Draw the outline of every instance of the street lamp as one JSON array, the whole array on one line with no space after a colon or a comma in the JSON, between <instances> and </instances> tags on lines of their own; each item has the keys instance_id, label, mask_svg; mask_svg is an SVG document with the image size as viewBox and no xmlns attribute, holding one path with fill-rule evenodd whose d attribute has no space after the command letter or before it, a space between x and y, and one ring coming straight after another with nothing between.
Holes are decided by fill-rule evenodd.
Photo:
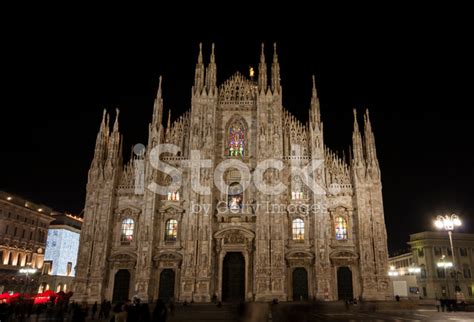
<instances>
[{"instance_id":1,"label":"street lamp","mask_svg":"<svg viewBox=\"0 0 474 322\"><path fill-rule=\"evenodd\" d=\"M448 268L452 268L453 267L453 263L451 262L446 262L445 259L445 255L443 254L441 258L442 262L438 262L437 265L438 268L443 268L444 272L444 277L446 280L446 285L448 298L450 297L450 293L448 283L448 278L446 273L446 269Z\"/></svg>"},{"instance_id":2,"label":"street lamp","mask_svg":"<svg viewBox=\"0 0 474 322\"><path fill-rule=\"evenodd\" d=\"M450 244L452 259L452 267L454 271L455 276L455 293L459 289L458 282L458 277L455 259L455 255L454 250L452 238L452 233L455 227L458 227L462 225L460 218L454 214L450 214L452 215L437 216L434 225L439 229L445 229L448 233Z\"/></svg>"},{"instance_id":3,"label":"street lamp","mask_svg":"<svg viewBox=\"0 0 474 322\"><path fill-rule=\"evenodd\" d=\"M37 269L33 268L23 268L19 270L20 275L21 274L26 274L26 275L25 291L24 292L26 293L28 289L28 285L29 279L28 281L29 274L33 274L37 272Z\"/></svg>"}]
</instances>

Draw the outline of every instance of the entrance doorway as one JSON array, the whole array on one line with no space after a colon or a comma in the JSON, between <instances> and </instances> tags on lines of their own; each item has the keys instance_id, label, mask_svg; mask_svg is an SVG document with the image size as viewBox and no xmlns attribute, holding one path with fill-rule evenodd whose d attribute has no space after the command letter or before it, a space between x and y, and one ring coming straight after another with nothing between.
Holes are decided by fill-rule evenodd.
<instances>
[{"instance_id":1,"label":"entrance doorway","mask_svg":"<svg viewBox=\"0 0 474 322\"><path fill-rule=\"evenodd\" d=\"M130 272L125 269L121 269L116 272L114 279L114 282L113 299L112 298L113 303L121 302L125 302L129 297L130 276Z\"/></svg>"},{"instance_id":2,"label":"entrance doorway","mask_svg":"<svg viewBox=\"0 0 474 322\"><path fill-rule=\"evenodd\" d=\"M222 301L229 302L243 301L245 298L245 259L241 252L228 252L225 257L223 262L222 281Z\"/></svg>"},{"instance_id":3,"label":"entrance doorway","mask_svg":"<svg viewBox=\"0 0 474 322\"><path fill-rule=\"evenodd\" d=\"M174 297L175 278L175 274L174 270L170 269L165 269L161 272L160 276L159 285L159 299L162 299L165 303L169 301L170 299Z\"/></svg>"},{"instance_id":4,"label":"entrance doorway","mask_svg":"<svg viewBox=\"0 0 474 322\"><path fill-rule=\"evenodd\" d=\"M299 267L294 269L292 274L293 294L293 300L295 301L306 300L308 299L308 278L306 269L302 267Z\"/></svg>"},{"instance_id":5,"label":"entrance doorway","mask_svg":"<svg viewBox=\"0 0 474 322\"><path fill-rule=\"evenodd\" d=\"M341 300L353 299L353 294L352 273L348 266L343 266L338 268L337 273L338 295L338 299Z\"/></svg>"}]
</instances>

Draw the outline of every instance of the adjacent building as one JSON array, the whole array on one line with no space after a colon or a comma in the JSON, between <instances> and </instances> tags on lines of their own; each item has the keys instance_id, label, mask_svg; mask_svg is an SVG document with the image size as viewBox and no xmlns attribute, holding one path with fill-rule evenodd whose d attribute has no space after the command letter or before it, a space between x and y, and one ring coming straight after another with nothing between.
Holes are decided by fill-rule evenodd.
<instances>
[{"instance_id":1,"label":"adjacent building","mask_svg":"<svg viewBox=\"0 0 474 322\"><path fill-rule=\"evenodd\" d=\"M0 292L9 291L19 292L28 291L37 291L39 273L27 276L18 272L22 268L29 267L41 270L43 266L45 246L49 224L52 220L51 214L52 212L51 208L44 205L38 204L21 197L0 190Z\"/></svg>"},{"instance_id":2,"label":"adjacent building","mask_svg":"<svg viewBox=\"0 0 474 322\"><path fill-rule=\"evenodd\" d=\"M57 292L62 291L67 292L73 290L73 282L75 275L75 270L77 262L77 256L79 245L80 233L82 222L82 218L68 214L63 214L57 213L53 215L53 221L50 223L46 245L46 251L44 257L44 263L40 280L40 284L38 292L42 292L49 289Z\"/></svg>"},{"instance_id":3,"label":"adjacent building","mask_svg":"<svg viewBox=\"0 0 474 322\"><path fill-rule=\"evenodd\" d=\"M422 232L410 235L410 240L408 243L411 247L414 262L420 269L420 273L418 281L422 296L428 298L455 297L455 286L457 278L458 287L457 291L461 292L465 298L474 299L473 295L474 281L472 274L472 269L474 266L474 234L457 233L453 233L453 237L454 255L452 253L447 232Z\"/></svg>"},{"instance_id":4,"label":"adjacent building","mask_svg":"<svg viewBox=\"0 0 474 322\"><path fill-rule=\"evenodd\" d=\"M411 252L389 258L390 268L388 272L394 287L394 295L401 295L406 293L408 297L417 295L429 299L448 297L453 298L461 298L473 300L474 282L472 271L474 264L474 234L453 233L453 239L454 257L451 249L448 234L444 232L422 232L410 235L410 242ZM416 276L416 283L413 277ZM402 291L405 287L406 291Z\"/></svg>"},{"instance_id":5,"label":"adjacent building","mask_svg":"<svg viewBox=\"0 0 474 322\"><path fill-rule=\"evenodd\" d=\"M196 67L190 109L172 123L169 116L165 127L163 117L164 109L160 77L151 123L145 127L149 130L148 143L128 164L124 164L122 138L119 128L118 111L114 123L105 111L96 142L94 155L89 172L75 286L75 299L79 301L98 302L103 300L122 301L136 295L144 301L173 298L182 301L209 302L214 296L223 301L256 301L316 299L329 300L360 298L370 300L393 298L388 274L387 238L382 197L381 175L371 123L367 111L361 130L355 110L351 157L346 158L330 149L324 142L319 100L313 77L308 123L299 121L283 105L283 90L280 84L280 68L276 46L269 66L262 46L258 75L250 74L250 79L237 72L221 84L217 84L216 58L213 47L207 67L200 48ZM279 182L287 187L275 194L263 191ZM311 175L315 182L310 189L309 178L295 169L312 169ZM245 175L251 175L262 183L246 185ZM195 178L205 188L198 192L193 184ZM195 172L194 164L202 160L208 162ZM275 166L260 172L268 160ZM157 170L157 164L165 165L170 172ZM215 173L219 174L219 184L214 184ZM161 143L173 148L165 152ZM309 73L307 83L300 85L311 87ZM224 169L229 163L237 167Z\"/></svg>"},{"instance_id":6,"label":"adjacent building","mask_svg":"<svg viewBox=\"0 0 474 322\"><path fill-rule=\"evenodd\" d=\"M420 272L420 268L416 266L413 260L413 256L411 252L402 254L389 258L389 266L390 266L388 274L393 284L393 296L399 296L403 298L420 298L420 291L418 286L417 277Z\"/></svg>"}]
</instances>

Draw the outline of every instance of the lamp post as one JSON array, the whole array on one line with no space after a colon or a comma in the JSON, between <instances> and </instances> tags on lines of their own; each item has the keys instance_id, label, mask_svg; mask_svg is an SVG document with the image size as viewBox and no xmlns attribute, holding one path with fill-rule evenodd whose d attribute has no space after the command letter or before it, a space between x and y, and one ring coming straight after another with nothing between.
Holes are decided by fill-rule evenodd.
<instances>
[{"instance_id":1,"label":"lamp post","mask_svg":"<svg viewBox=\"0 0 474 322\"><path fill-rule=\"evenodd\" d=\"M444 272L444 277L446 280L446 284L448 299L450 296L450 294L448 282L448 277L446 273L446 269L448 268L452 268L453 267L453 263L451 262L446 262L445 259L445 255L443 254L441 258L442 261L437 263L437 267L439 268L443 268Z\"/></svg>"},{"instance_id":2,"label":"lamp post","mask_svg":"<svg viewBox=\"0 0 474 322\"><path fill-rule=\"evenodd\" d=\"M29 274L33 274L37 272L37 269L29 267L27 268L23 268L19 270L19 273L24 274L26 274L26 278L25 289L24 293L26 293L28 289L28 285L29 279L28 280Z\"/></svg>"},{"instance_id":3,"label":"lamp post","mask_svg":"<svg viewBox=\"0 0 474 322\"><path fill-rule=\"evenodd\" d=\"M439 229L445 229L448 233L452 258L452 262L451 264L454 271L455 285L455 293L459 287L458 284L458 277L456 265L455 256L452 237L452 233L455 227L458 227L462 225L460 218L454 214L450 214L452 215L437 216L434 225Z\"/></svg>"}]
</instances>

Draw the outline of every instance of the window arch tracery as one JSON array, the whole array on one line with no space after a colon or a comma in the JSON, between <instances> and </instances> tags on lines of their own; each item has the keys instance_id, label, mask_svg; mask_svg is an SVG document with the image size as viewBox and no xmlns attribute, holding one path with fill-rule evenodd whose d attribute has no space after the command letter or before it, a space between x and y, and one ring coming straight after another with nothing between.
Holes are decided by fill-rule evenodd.
<instances>
[{"instance_id":1,"label":"window arch tracery","mask_svg":"<svg viewBox=\"0 0 474 322\"><path fill-rule=\"evenodd\" d=\"M246 128L245 123L242 118L238 117L231 121L231 122L227 128L227 132L226 133L227 137L226 148L226 156L233 156L244 157L247 153L247 132Z\"/></svg>"},{"instance_id":2,"label":"window arch tracery","mask_svg":"<svg viewBox=\"0 0 474 322\"><path fill-rule=\"evenodd\" d=\"M178 221L175 219L169 219L166 221L165 228L165 241L176 241L177 239L178 225Z\"/></svg>"},{"instance_id":3,"label":"window arch tracery","mask_svg":"<svg viewBox=\"0 0 474 322\"><path fill-rule=\"evenodd\" d=\"M296 218L292 220L292 239L298 241L303 241L304 239L304 232L305 228L304 225L304 221L300 218Z\"/></svg>"},{"instance_id":4,"label":"window arch tracery","mask_svg":"<svg viewBox=\"0 0 474 322\"><path fill-rule=\"evenodd\" d=\"M121 236L120 240L122 245L126 245L130 244L133 240L134 234L134 220L131 218L126 218L122 220L121 229Z\"/></svg>"},{"instance_id":5,"label":"window arch tracery","mask_svg":"<svg viewBox=\"0 0 474 322\"><path fill-rule=\"evenodd\" d=\"M347 219L342 216L337 216L335 220L335 236L336 240L347 240L348 238L348 234Z\"/></svg>"}]
</instances>

